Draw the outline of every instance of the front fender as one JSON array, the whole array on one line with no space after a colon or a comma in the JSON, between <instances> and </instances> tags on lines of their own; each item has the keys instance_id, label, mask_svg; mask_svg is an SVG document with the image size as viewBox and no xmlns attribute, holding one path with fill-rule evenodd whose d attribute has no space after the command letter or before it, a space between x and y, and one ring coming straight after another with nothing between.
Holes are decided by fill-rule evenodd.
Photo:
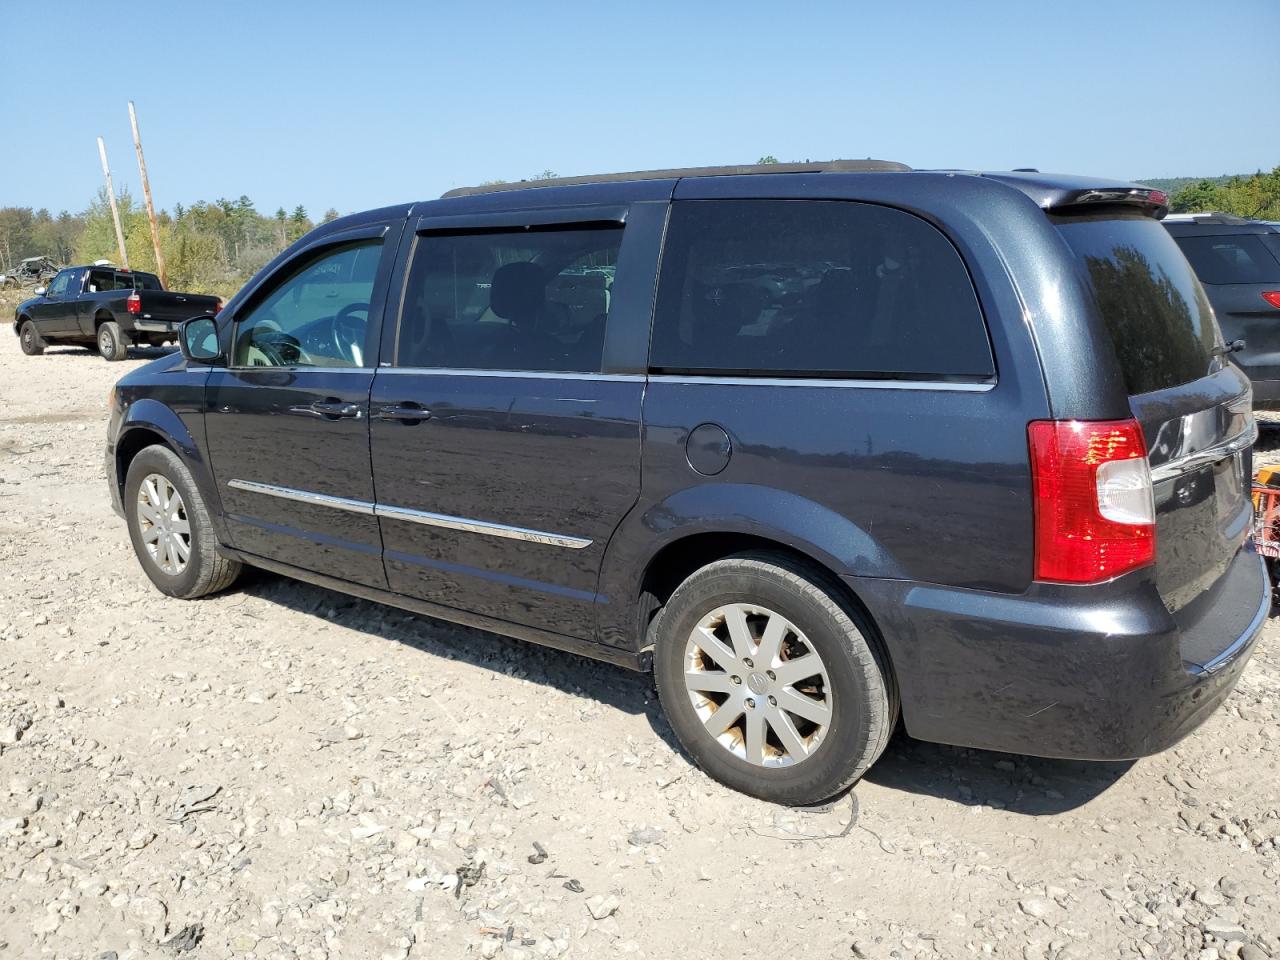
<instances>
[{"instance_id":1,"label":"front fender","mask_svg":"<svg viewBox=\"0 0 1280 960\"><path fill-rule=\"evenodd\" d=\"M179 457L190 472L209 510L221 539L223 532L220 499L209 462L203 452L203 411L198 403L185 404L180 412L153 397L142 397L132 402L123 410L110 447L114 463L115 494L122 490L126 471L123 467L122 454L136 452L135 440L141 431L160 437Z\"/></svg>"},{"instance_id":2,"label":"front fender","mask_svg":"<svg viewBox=\"0 0 1280 960\"><path fill-rule=\"evenodd\" d=\"M607 643L637 643L634 607L645 571L659 552L683 539L709 533L747 535L779 543L801 553L837 575L894 579L903 576L897 564L872 534L826 506L788 491L752 484L711 483L685 488L656 503L638 505L624 520L608 546L602 564L599 594L609 601L601 606L600 638Z\"/></svg>"}]
</instances>

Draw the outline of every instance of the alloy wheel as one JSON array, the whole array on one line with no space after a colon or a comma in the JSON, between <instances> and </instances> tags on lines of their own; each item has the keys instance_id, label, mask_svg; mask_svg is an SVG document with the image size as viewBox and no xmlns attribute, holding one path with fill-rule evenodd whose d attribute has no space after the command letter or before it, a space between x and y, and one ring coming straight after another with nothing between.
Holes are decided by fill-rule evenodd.
<instances>
[{"instance_id":1,"label":"alloy wheel","mask_svg":"<svg viewBox=\"0 0 1280 960\"><path fill-rule=\"evenodd\" d=\"M190 523L182 497L169 479L158 473L146 475L138 490L136 509L142 541L151 560L166 574L176 576L185 570L191 555L191 538Z\"/></svg>"},{"instance_id":2,"label":"alloy wheel","mask_svg":"<svg viewBox=\"0 0 1280 960\"><path fill-rule=\"evenodd\" d=\"M805 761L820 747L833 719L833 694L823 659L798 627L777 612L756 604L735 603L718 606L699 621L686 642L684 680L691 703L708 734L733 755L757 767L783 767Z\"/></svg>"}]
</instances>

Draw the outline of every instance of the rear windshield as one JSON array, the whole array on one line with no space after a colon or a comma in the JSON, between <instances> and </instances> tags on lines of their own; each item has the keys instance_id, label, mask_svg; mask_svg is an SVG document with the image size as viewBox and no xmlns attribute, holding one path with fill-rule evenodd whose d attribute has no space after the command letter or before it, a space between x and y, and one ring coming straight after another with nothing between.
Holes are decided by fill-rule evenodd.
<instances>
[{"instance_id":1,"label":"rear windshield","mask_svg":"<svg viewBox=\"0 0 1280 960\"><path fill-rule=\"evenodd\" d=\"M117 276L117 289L160 290L162 289L159 279L155 276L147 273L133 272L119 272Z\"/></svg>"},{"instance_id":2,"label":"rear windshield","mask_svg":"<svg viewBox=\"0 0 1280 960\"><path fill-rule=\"evenodd\" d=\"M1218 369L1221 361L1214 351L1221 341L1215 319L1202 287L1175 241L1158 221L1144 217L1060 219L1056 226L1080 260L1097 299L1131 395L1167 388L1201 378Z\"/></svg>"},{"instance_id":3,"label":"rear windshield","mask_svg":"<svg viewBox=\"0 0 1280 960\"><path fill-rule=\"evenodd\" d=\"M1190 236L1181 237L1176 240L1203 283L1218 284L1264 284L1280 281L1280 265L1266 247L1260 235Z\"/></svg>"}]
</instances>

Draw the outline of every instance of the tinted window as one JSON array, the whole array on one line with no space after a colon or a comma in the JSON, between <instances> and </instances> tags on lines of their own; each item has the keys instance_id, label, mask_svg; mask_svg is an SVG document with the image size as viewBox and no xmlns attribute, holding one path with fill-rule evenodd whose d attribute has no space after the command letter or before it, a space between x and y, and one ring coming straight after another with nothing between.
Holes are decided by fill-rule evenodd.
<instances>
[{"instance_id":1,"label":"tinted window","mask_svg":"<svg viewBox=\"0 0 1280 960\"><path fill-rule=\"evenodd\" d=\"M651 367L667 372L927 378L992 376L993 364L985 327L970 279L956 250L936 228L902 211L858 203L818 201L689 201L673 205L664 253L651 354Z\"/></svg>"},{"instance_id":2,"label":"tinted window","mask_svg":"<svg viewBox=\"0 0 1280 960\"><path fill-rule=\"evenodd\" d=\"M1215 370L1219 362L1212 352L1221 339L1204 291L1176 243L1159 222L1146 217L1118 219L1090 219L1059 221L1058 228L1083 264L1115 348L1130 394L1138 394L1190 382Z\"/></svg>"},{"instance_id":3,"label":"tinted window","mask_svg":"<svg viewBox=\"0 0 1280 960\"><path fill-rule=\"evenodd\" d=\"M1267 283L1280 281L1280 265L1266 248L1261 237L1256 235L1235 235L1231 236L1192 236L1176 238L1178 243L1202 282L1216 284L1251 283Z\"/></svg>"},{"instance_id":4,"label":"tinted window","mask_svg":"<svg viewBox=\"0 0 1280 960\"><path fill-rule=\"evenodd\" d=\"M236 366L360 367L373 364L364 355L370 306L382 245L381 240L369 240L330 248L303 259L248 309L237 316L233 361Z\"/></svg>"},{"instance_id":5,"label":"tinted window","mask_svg":"<svg viewBox=\"0 0 1280 960\"><path fill-rule=\"evenodd\" d=\"M606 324L622 231L619 227L577 227L546 230L460 234L429 234L418 237L407 285L397 348L397 365L421 367L593 372L600 370Z\"/></svg>"},{"instance_id":6,"label":"tinted window","mask_svg":"<svg viewBox=\"0 0 1280 960\"><path fill-rule=\"evenodd\" d=\"M116 289L158 290L162 289L157 277L148 273L132 272L121 272L116 275Z\"/></svg>"},{"instance_id":7,"label":"tinted window","mask_svg":"<svg viewBox=\"0 0 1280 960\"><path fill-rule=\"evenodd\" d=\"M110 269L92 269L89 273L87 292L94 293L111 291L116 289L116 273Z\"/></svg>"},{"instance_id":8,"label":"tinted window","mask_svg":"<svg viewBox=\"0 0 1280 960\"><path fill-rule=\"evenodd\" d=\"M71 270L64 270L56 275L46 292L46 297L55 297L62 296L67 290L68 285L72 276L75 271Z\"/></svg>"}]
</instances>

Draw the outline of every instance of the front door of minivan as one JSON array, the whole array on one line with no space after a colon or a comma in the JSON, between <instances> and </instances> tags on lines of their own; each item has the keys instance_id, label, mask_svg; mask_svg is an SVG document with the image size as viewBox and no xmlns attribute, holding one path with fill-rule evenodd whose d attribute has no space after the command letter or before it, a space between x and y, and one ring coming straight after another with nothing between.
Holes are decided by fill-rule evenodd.
<instances>
[{"instance_id":1,"label":"front door of minivan","mask_svg":"<svg viewBox=\"0 0 1280 960\"><path fill-rule=\"evenodd\" d=\"M597 573L610 536L638 497L640 478L640 412L645 382L642 367L662 205L644 211L645 226L623 225L627 208L514 213L510 222L495 222L493 214L472 229L451 217L444 229L434 229L430 216L420 221L405 268L404 297L395 341L385 344L371 399L371 450L388 580L393 591L489 617L583 639L593 636L597 605L616 599L597 596Z\"/></svg>"},{"instance_id":2,"label":"front door of minivan","mask_svg":"<svg viewBox=\"0 0 1280 960\"><path fill-rule=\"evenodd\" d=\"M211 370L206 389L206 440L232 545L246 553L361 584L386 588L369 461L368 399L374 371L386 281L401 227L400 223L372 226L323 238L281 266L238 308L224 337L229 365Z\"/></svg>"}]
</instances>

